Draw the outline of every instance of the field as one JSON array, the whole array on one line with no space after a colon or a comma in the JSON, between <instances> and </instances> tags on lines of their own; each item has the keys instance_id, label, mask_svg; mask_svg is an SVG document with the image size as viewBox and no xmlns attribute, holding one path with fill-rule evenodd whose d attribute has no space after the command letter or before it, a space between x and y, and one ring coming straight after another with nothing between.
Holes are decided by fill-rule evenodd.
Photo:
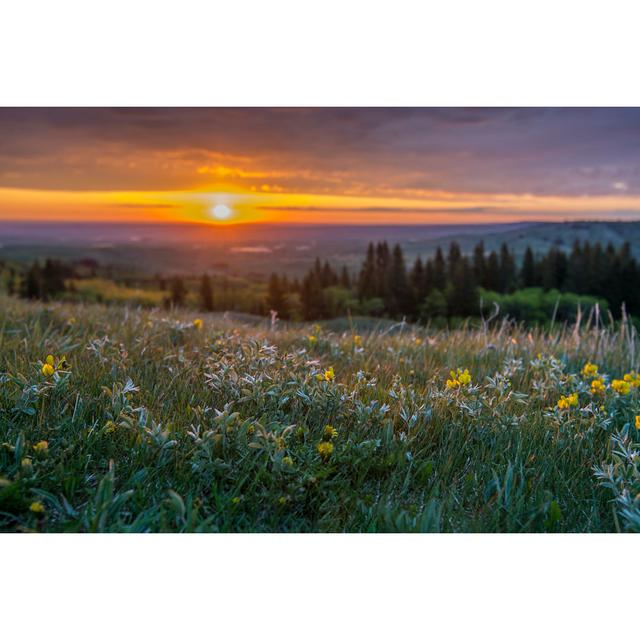
<instances>
[{"instance_id":1,"label":"field","mask_svg":"<svg viewBox=\"0 0 640 640\"><path fill-rule=\"evenodd\" d=\"M0 528L5 531L162 532L607 532L640 530L640 378L633 371L638 359L636 335L629 322L529 330L508 324L441 332L404 325L341 324L276 326L203 315L112 306L32 303L0 296Z\"/></svg>"}]
</instances>

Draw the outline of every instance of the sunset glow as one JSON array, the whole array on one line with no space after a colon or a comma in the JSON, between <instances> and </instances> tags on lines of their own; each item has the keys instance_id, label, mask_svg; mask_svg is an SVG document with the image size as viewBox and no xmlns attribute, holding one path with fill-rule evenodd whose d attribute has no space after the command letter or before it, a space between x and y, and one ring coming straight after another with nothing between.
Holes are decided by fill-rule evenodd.
<instances>
[{"instance_id":1,"label":"sunset glow","mask_svg":"<svg viewBox=\"0 0 640 640\"><path fill-rule=\"evenodd\" d=\"M0 118L0 220L152 222L189 222L222 225L258 222L308 224L390 224L511 222L521 220L640 219L639 167L628 133L630 127L640 129L640 116L633 110L522 110L515 116L511 110L410 110L348 109L344 110L194 109L109 110L105 109L3 109ZM608 138L598 137L606 129Z\"/></svg>"}]
</instances>

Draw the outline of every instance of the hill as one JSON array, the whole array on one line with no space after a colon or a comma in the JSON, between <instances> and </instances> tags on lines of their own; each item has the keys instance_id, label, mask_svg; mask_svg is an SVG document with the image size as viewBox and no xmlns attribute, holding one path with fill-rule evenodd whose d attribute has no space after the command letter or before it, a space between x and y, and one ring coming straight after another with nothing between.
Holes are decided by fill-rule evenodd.
<instances>
[{"instance_id":1,"label":"hill","mask_svg":"<svg viewBox=\"0 0 640 640\"><path fill-rule=\"evenodd\" d=\"M29 303L4 297L0 298L0 529L7 531L495 531L511 532L640 530L638 409L637 342L632 328L595 326L526 331L505 323L476 330L428 331L409 326L373 328L360 334L336 325L283 327L205 316L115 307Z\"/></svg>"}]
</instances>

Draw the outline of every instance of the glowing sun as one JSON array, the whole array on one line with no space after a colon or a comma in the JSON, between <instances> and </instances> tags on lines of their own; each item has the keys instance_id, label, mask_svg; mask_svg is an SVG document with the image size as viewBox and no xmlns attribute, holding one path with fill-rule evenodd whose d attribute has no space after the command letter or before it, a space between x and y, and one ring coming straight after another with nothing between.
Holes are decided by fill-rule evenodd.
<instances>
[{"instance_id":1,"label":"glowing sun","mask_svg":"<svg viewBox=\"0 0 640 640\"><path fill-rule=\"evenodd\" d=\"M216 204L211 211L212 217L218 220L226 220L230 218L232 214L232 209L224 204Z\"/></svg>"}]
</instances>

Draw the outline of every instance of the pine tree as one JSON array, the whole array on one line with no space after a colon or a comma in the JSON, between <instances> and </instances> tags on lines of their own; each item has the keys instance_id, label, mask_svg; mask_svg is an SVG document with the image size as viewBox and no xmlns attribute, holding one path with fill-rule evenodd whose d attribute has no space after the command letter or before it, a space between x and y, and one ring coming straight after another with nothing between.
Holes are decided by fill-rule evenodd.
<instances>
[{"instance_id":1,"label":"pine tree","mask_svg":"<svg viewBox=\"0 0 640 640\"><path fill-rule=\"evenodd\" d=\"M420 257L418 256L411 271L410 278L413 296L413 310L416 311L426 296L426 287L425 268Z\"/></svg>"},{"instance_id":2,"label":"pine tree","mask_svg":"<svg viewBox=\"0 0 640 640\"><path fill-rule=\"evenodd\" d=\"M210 277L206 273L202 275L200 290L201 306L203 310L208 311L212 311L214 307L213 302L213 294Z\"/></svg>"},{"instance_id":3,"label":"pine tree","mask_svg":"<svg viewBox=\"0 0 640 640\"><path fill-rule=\"evenodd\" d=\"M385 300L387 308L391 316L410 313L411 309L412 297L410 284L407 275L403 254L400 245L396 244L393 250L391 266L389 278L389 293Z\"/></svg>"},{"instance_id":4,"label":"pine tree","mask_svg":"<svg viewBox=\"0 0 640 640\"><path fill-rule=\"evenodd\" d=\"M186 297L186 289L182 279L176 276L172 279L170 293L170 300L171 304L175 307L181 306L184 304Z\"/></svg>"},{"instance_id":5,"label":"pine tree","mask_svg":"<svg viewBox=\"0 0 640 640\"><path fill-rule=\"evenodd\" d=\"M300 298L303 320L311 320L322 319L326 313L326 307L322 288L315 270L311 270L304 278L301 285Z\"/></svg>"},{"instance_id":6,"label":"pine tree","mask_svg":"<svg viewBox=\"0 0 640 640\"><path fill-rule=\"evenodd\" d=\"M358 295L361 300L374 297L376 294L375 284L376 278L376 262L375 249L373 243L369 243L366 258L363 264L359 275L358 284Z\"/></svg>"},{"instance_id":7,"label":"pine tree","mask_svg":"<svg viewBox=\"0 0 640 640\"><path fill-rule=\"evenodd\" d=\"M455 241L450 244L447 262L447 276L450 281L453 278L456 271L458 265L461 259L461 253L460 246Z\"/></svg>"},{"instance_id":8,"label":"pine tree","mask_svg":"<svg viewBox=\"0 0 640 640\"><path fill-rule=\"evenodd\" d=\"M484 244L481 240L474 248L473 263L473 270L476 283L481 284L484 282L485 278L486 265Z\"/></svg>"},{"instance_id":9,"label":"pine tree","mask_svg":"<svg viewBox=\"0 0 640 640\"><path fill-rule=\"evenodd\" d=\"M466 258L461 258L456 264L454 273L447 290L447 300L449 315L465 317L478 314L478 297L473 276L473 271Z\"/></svg>"},{"instance_id":10,"label":"pine tree","mask_svg":"<svg viewBox=\"0 0 640 640\"><path fill-rule=\"evenodd\" d=\"M42 278L41 269L38 262L35 261L28 270L21 286L21 296L26 298L33 299L42 298Z\"/></svg>"},{"instance_id":11,"label":"pine tree","mask_svg":"<svg viewBox=\"0 0 640 640\"><path fill-rule=\"evenodd\" d=\"M437 248L433 264L433 287L441 291L445 290L447 282L446 270L444 257L441 248L437 246Z\"/></svg>"},{"instance_id":12,"label":"pine tree","mask_svg":"<svg viewBox=\"0 0 640 640\"><path fill-rule=\"evenodd\" d=\"M269 280L267 298L267 305L270 310L277 311L280 318L287 319L288 317L288 311L286 302L285 293L280 280L277 274L273 273Z\"/></svg>"},{"instance_id":13,"label":"pine tree","mask_svg":"<svg viewBox=\"0 0 640 640\"><path fill-rule=\"evenodd\" d=\"M482 284L484 288L490 291L499 291L501 282L500 273L500 266L498 256L495 251L491 251L487 260L486 265L485 277Z\"/></svg>"},{"instance_id":14,"label":"pine tree","mask_svg":"<svg viewBox=\"0 0 640 640\"><path fill-rule=\"evenodd\" d=\"M342 268L339 282L340 286L346 289L351 289L351 281L347 267L345 264Z\"/></svg>"},{"instance_id":15,"label":"pine tree","mask_svg":"<svg viewBox=\"0 0 640 640\"><path fill-rule=\"evenodd\" d=\"M533 252L529 246L526 247L520 277L521 287L528 288L536 286L536 270Z\"/></svg>"},{"instance_id":16,"label":"pine tree","mask_svg":"<svg viewBox=\"0 0 640 640\"><path fill-rule=\"evenodd\" d=\"M515 287L516 276L515 267L515 261L506 243L502 243L500 251L500 279L499 290L503 293L511 293Z\"/></svg>"}]
</instances>

